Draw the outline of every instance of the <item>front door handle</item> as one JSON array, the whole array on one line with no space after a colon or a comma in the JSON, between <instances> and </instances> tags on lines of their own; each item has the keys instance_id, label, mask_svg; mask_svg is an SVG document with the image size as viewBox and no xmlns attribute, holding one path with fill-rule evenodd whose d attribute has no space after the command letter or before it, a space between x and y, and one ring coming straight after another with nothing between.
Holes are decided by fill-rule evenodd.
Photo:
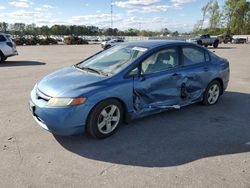
<instances>
[{"instance_id":1,"label":"front door handle","mask_svg":"<svg viewBox=\"0 0 250 188\"><path fill-rule=\"evenodd\" d=\"M179 76L179 74L177 73L173 73L172 76L173 77Z\"/></svg>"},{"instance_id":2,"label":"front door handle","mask_svg":"<svg viewBox=\"0 0 250 188\"><path fill-rule=\"evenodd\" d=\"M208 67L204 67L203 69L205 72L209 71L209 68Z\"/></svg>"}]
</instances>

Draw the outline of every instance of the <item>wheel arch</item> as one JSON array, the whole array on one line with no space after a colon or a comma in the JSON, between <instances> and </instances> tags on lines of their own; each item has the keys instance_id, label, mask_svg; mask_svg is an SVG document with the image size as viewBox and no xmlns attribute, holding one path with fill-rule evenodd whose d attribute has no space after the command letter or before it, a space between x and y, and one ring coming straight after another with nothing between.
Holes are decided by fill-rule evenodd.
<instances>
[{"instance_id":1,"label":"wheel arch","mask_svg":"<svg viewBox=\"0 0 250 188\"><path fill-rule=\"evenodd\" d=\"M96 106L105 101L110 100L114 100L118 101L121 105L123 109L123 122L127 123L128 121L129 123L130 119L128 112L128 109L126 103L121 99L117 97L109 97L101 100L93 106L89 112L86 120L86 125L89 120L90 116L90 115L96 107Z\"/></svg>"},{"instance_id":2,"label":"wheel arch","mask_svg":"<svg viewBox=\"0 0 250 188\"><path fill-rule=\"evenodd\" d=\"M216 38L215 43L219 43L219 39L217 39Z\"/></svg>"},{"instance_id":3,"label":"wheel arch","mask_svg":"<svg viewBox=\"0 0 250 188\"><path fill-rule=\"evenodd\" d=\"M214 81L218 81L219 82L221 87L221 91L220 95L222 95L224 91L224 84L222 79L218 77L216 78L211 81L210 81L208 85L212 82Z\"/></svg>"}]
</instances>

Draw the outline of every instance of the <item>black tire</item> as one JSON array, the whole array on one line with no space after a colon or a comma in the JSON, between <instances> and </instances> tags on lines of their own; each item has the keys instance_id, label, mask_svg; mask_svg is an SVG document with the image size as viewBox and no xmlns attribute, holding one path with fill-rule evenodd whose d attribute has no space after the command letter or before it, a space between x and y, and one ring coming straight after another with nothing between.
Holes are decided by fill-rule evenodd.
<instances>
[{"instance_id":1,"label":"black tire","mask_svg":"<svg viewBox=\"0 0 250 188\"><path fill-rule=\"evenodd\" d=\"M114 99L108 99L96 105L90 113L87 121L87 125L86 130L89 135L95 138L101 139L106 138L114 134L118 129L120 125L123 120L124 112L124 110L120 102ZM111 132L107 133L102 133L98 127L98 122L99 122L101 117L102 117L101 113L106 107L106 109L110 107L112 105L116 106L119 110L120 116L120 118L117 125L115 125L113 130ZM104 128L106 126L105 124Z\"/></svg>"},{"instance_id":2,"label":"black tire","mask_svg":"<svg viewBox=\"0 0 250 188\"><path fill-rule=\"evenodd\" d=\"M198 42L197 40L197 44L202 46L202 41L199 40Z\"/></svg>"},{"instance_id":3,"label":"black tire","mask_svg":"<svg viewBox=\"0 0 250 188\"><path fill-rule=\"evenodd\" d=\"M110 48L111 46L112 45L108 45L104 48L105 50Z\"/></svg>"},{"instance_id":4,"label":"black tire","mask_svg":"<svg viewBox=\"0 0 250 188\"><path fill-rule=\"evenodd\" d=\"M215 41L213 45L214 48L218 48L219 42L217 41Z\"/></svg>"},{"instance_id":5,"label":"black tire","mask_svg":"<svg viewBox=\"0 0 250 188\"><path fill-rule=\"evenodd\" d=\"M210 83L207 87L205 92L204 92L202 104L207 105L213 105L217 103L221 95L222 91L222 87L220 83L221 82L219 82L216 80L215 80L211 82ZM217 85L219 89L219 92L218 97L216 101L212 103L209 101L210 94L209 93L210 89L215 85Z\"/></svg>"},{"instance_id":6,"label":"black tire","mask_svg":"<svg viewBox=\"0 0 250 188\"><path fill-rule=\"evenodd\" d=\"M1 51L0 52L0 63L4 62L7 58L5 57Z\"/></svg>"},{"instance_id":7,"label":"black tire","mask_svg":"<svg viewBox=\"0 0 250 188\"><path fill-rule=\"evenodd\" d=\"M203 45L207 48L209 46L207 45Z\"/></svg>"}]
</instances>

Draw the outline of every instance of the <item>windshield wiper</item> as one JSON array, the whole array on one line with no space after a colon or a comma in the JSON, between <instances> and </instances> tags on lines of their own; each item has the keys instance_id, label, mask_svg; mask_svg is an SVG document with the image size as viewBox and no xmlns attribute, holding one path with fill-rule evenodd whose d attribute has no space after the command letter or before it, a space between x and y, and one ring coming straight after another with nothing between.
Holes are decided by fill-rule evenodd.
<instances>
[{"instance_id":1,"label":"windshield wiper","mask_svg":"<svg viewBox=\"0 0 250 188\"><path fill-rule=\"evenodd\" d=\"M104 75L107 76L109 75L103 72L103 71L95 69L88 67L80 67L79 65L75 65L76 68L80 68L79 69L88 71L96 73L100 75Z\"/></svg>"}]
</instances>

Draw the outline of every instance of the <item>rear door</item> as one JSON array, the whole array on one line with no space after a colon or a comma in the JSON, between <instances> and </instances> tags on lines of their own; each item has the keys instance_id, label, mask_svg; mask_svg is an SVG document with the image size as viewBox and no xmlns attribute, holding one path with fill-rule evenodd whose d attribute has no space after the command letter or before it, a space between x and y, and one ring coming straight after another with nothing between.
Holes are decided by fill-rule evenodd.
<instances>
[{"instance_id":1,"label":"rear door","mask_svg":"<svg viewBox=\"0 0 250 188\"><path fill-rule=\"evenodd\" d=\"M181 95L182 101L182 105L190 104L191 103L196 102L202 99L203 94L212 75L212 71L211 67L210 60L208 53L202 48L191 45L183 45L182 48L182 69L181 73L183 77L182 80L182 87L181 85L182 90Z\"/></svg>"},{"instance_id":2,"label":"rear door","mask_svg":"<svg viewBox=\"0 0 250 188\"><path fill-rule=\"evenodd\" d=\"M171 108L175 105L179 104L181 99L180 96L182 79L181 70L179 66L180 60L179 52L179 48L175 46L176 47L168 47L160 50L154 53L144 60L139 68L141 76L134 78L134 86L133 99L134 107L137 112L141 112L164 108Z\"/></svg>"}]
</instances>

